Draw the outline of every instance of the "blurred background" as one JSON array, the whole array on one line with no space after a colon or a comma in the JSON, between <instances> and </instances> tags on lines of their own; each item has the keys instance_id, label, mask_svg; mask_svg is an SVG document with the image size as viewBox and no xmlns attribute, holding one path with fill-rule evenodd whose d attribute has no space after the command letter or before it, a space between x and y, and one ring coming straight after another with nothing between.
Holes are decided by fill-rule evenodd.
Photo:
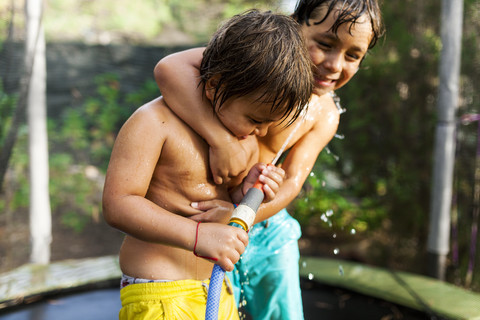
<instances>
[{"instance_id":1,"label":"blurred background","mask_svg":"<svg viewBox=\"0 0 480 320\"><path fill-rule=\"evenodd\" d=\"M321 154L299 197L290 205L289 210L302 224L303 236L300 242L302 254L348 259L373 265L422 274L426 273L426 251L432 183L432 171L441 46L440 29L441 1L431 0L383 1L381 6L387 33L365 59L358 74L337 93L346 112L342 114L338 134ZM116 254L124 236L104 223L101 210L101 198L104 176L112 146L119 128L134 110L160 93L153 79L153 69L157 61L170 53L206 44L210 36L222 21L249 8L267 9L287 13L293 12L295 1L152 0L139 1L117 0L44 0L42 17L45 40L46 82L46 114L49 170L48 185L52 224L51 261ZM41 161L34 155L29 157L29 111L23 106L29 72L26 45L28 32L24 1L0 0L0 167L1 171L0 216L0 274L27 263L31 260L30 227L31 203L29 166ZM475 231L478 224L480 164L478 121L460 122L462 115L480 113L480 1L464 0L464 14L460 76L460 98L456 114L456 151L452 195L450 249L447 258L447 281L480 292L480 264L479 241Z\"/></svg>"}]
</instances>

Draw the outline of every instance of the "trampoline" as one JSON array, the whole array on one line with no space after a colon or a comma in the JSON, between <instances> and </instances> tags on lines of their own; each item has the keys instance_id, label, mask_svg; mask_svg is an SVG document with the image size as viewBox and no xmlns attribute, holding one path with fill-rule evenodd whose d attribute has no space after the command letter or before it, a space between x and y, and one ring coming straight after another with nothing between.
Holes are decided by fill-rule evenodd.
<instances>
[{"instance_id":1,"label":"trampoline","mask_svg":"<svg viewBox=\"0 0 480 320\"><path fill-rule=\"evenodd\" d=\"M472 292L423 276L393 271L341 260L307 257L302 257L300 272L305 320L329 319L338 320L349 319L404 319L408 320L427 319L437 320L448 319L480 319L480 294ZM35 320L118 319L118 312L121 307L119 293L120 271L118 267L118 257L114 256L57 262L46 266L27 265L0 276L0 320ZM252 320L247 316L243 320Z\"/></svg>"},{"instance_id":2,"label":"trampoline","mask_svg":"<svg viewBox=\"0 0 480 320\"><path fill-rule=\"evenodd\" d=\"M305 320L328 319L348 320L355 319L430 319L427 315L418 311L393 304L386 301L362 295L354 292L320 284L306 279L302 279L302 291L305 316ZM118 287L89 290L84 289L77 292L55 294L47 296L36 302L21 305L0 311L0 319L5 320L58 320L62 319L75 320L95 319L110 320L118 319L118 312L121 306ZM245 320L249 319L248 315Z\"/></svg>"}]
</instances>

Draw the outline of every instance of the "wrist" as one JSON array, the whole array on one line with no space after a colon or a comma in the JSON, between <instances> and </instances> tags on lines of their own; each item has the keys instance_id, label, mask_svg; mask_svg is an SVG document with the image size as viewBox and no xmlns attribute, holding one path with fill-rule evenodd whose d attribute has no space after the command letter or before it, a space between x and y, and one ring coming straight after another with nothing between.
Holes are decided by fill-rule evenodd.
<instances>
[{"instance_id":1,"label":"wrist","mask_svg":"<svg viewBox=\"0 0 480 320\"><path fill-rule=\"evenodd\" d=\"M214 149L222 149L226 146L237 140L236 138L229 133L224 131L225 130L212 130L208 132L208 135L205 135L204 138L207 142L210 147Z\"/></svg>"},{"instance_id":2,"label":"wrist","mask_svg":"<svg viewBox=\"0 0 480 320\"><path fill-rule=\"evenodd\" d=\"M219 261L218 260L217 258L200 255L196 252L197 244L198 243L199 231L200 224L201 222L199 221L196 226L195 239L193 250L194 255L197 257L203 258L215 261Z\"/></svg>"}]
</instances>

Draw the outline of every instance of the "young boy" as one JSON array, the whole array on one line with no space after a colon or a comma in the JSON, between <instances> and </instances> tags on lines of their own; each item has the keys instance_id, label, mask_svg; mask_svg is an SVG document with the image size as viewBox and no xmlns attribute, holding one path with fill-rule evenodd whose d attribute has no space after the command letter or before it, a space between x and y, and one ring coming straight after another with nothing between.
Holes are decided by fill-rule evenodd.
<instances>
[{"instance_id":1,"label":"young boy","mask_svg":"<svg viewBox=\"0 0 480 320\"><path fill-rule=\"evenodd\" d=\"M236 188L247 174L236 176L229 184L215 185L208 165L209 145L185 123L173 113L162 97L141 106L126 122L119 133L112 152L105 183L103 201L105 219L111 225L127 234L120 250L120 266L124 275L122 281L120 319L200 319L205 317L206 297L208 281L214 262L230 272L248 243L247 233L242 230L225 224L234 209L232 203L239 202L243 196L242 190ZM216 32L204 52L200 70L200 83L203 98L210 103L210 111L207 117L216 117L223 126L239 140L239 145L249 158L246 165L251 166L258 161L258 145L254 135L263 136L271 125L285 119L296 119L307 103L312 92L311 62L294 20L289 17L268 12L251 11L233 17ZM283 169L256 165L245 179L244 188L260 175L267 201L273 198L283 180ZM228 212L224 220L216 219L222 223L196 223L191 217L199 213L190 203L213 200ZM239 319L233 296L227 293L224 285L219 314L219 319ZM272 48L266 53L264 47Z\"/></svg>"},{"instance_id":2,"label":"young boy","mask_svg":"<svg viewBox=\"0 0 480 320\"><path fill-rule=\"evenodd\" d=\"M237 301L241 287L243 293L241 298L246 300L245 310L255 319L302 319L303 315L298 273L299 250L297 241L301 235L300 226L284 208L296 197L312 168L320 152L332 138L337 130L340 113L335 103L333 91L343 86L353 77L368 50L373 47L383 32L381 13L376 0L300 0L293 15L300 25L314 68L315 88L305 116L289 127L273 126L265 137L258 137L261 161L270 162L288 137L292 135L287 146L290 150L282 165L287 176L274 200L261 206L256 217L257 223L249 233L249 244L232 274ZM163 58L155 68L155 76L161 91L176 113L196 130L209 143L211 156L210 163L216 183L227 181L238 173L237 168L241 168L245 160L245 153L230 151L239 149L234 138L224 130L221 135L221 125L214 121L200 129L193 120L205 119L205 109L192 82L198 72L198 61L203 49L193 49ZM221 211L216 211L213 202L192 203L194 207L205 211L204 218L210 222L221 215ZM217 127L214 135L204 128ZM178 91L184 92L183 96L173 95Z\"/></svg>"}]
</instances>

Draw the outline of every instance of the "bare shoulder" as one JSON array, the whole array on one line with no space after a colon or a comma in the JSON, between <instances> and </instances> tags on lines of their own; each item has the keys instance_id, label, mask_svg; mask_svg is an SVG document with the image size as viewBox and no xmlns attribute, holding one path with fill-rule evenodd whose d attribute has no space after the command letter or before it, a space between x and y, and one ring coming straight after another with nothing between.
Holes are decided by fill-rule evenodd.
<instances>
[{"instance_id":1,"label":"bare shoulder","mask_svg":"<svg viewBox=\"0 0 480 320\"><path fill-rule=\"evenodd\" d=\"M150 137L148 138L154 138L154 134L158 136L163 131L168 132L168 126L176 117L164 102L163 98L159 97L139 107L128 119L123 126L121 132L126 131L130 134L141 133Z\"/></svg>"},{"instance_id":2,"label":"bare shoulder","mask_svg":"<svg viewBox=\"0 0 480 320\"><path fill-rule=\"evenodd\" d=\"M321 96L313 95L309 104L305 121L309 123L310 132L318 136L320 135L323 139L330 140L335 134L338 128L341 112L334 100L334 96L328 94Z\"/></svg>"},{"instance_id":3,"label":"bare shoulder","mask_svg":"<svg viewBox=\"0 0 480 320\"><path fill-rule=\"evenodd\" d=\"M307 114L314 118L314 121L318 124L325 126L325 125L337 127L339 121L340 115L340 111L335 101L333 96L329 94L326 94L322 96L313 95L309 105Z\"/></svg>"},{"instance_id":4,"label":"bare shoulder","mask_svg":"<svg viewBox=\"0 0 480 320\"><path fill-rule=\"evenodd\" d=\"M168 120L172 117L173 113L171 111L165 103L162 97L159 97L143 105L136 110L130 117L129 121L140 121L146 125L150 124L154 124L159 121L164 122Z\"/></svg>"}]
</instances>

